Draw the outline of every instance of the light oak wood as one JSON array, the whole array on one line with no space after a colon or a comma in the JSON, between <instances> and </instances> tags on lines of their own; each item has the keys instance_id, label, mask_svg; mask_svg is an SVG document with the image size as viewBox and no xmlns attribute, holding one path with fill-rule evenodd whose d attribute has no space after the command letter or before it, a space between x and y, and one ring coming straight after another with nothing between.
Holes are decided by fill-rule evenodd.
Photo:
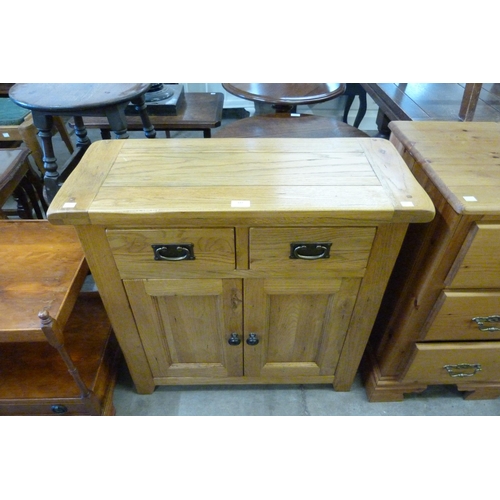
<instances>
[{"instance_id":1,"label":"light oak wood","mask_svg":"<svg viewBox=\"0 0 500 500\"><path fill-rule=\"evenodd\" d=\"M348 390L356 374L385 286L409 222L426 222L434 217L433 205L389 142L367 138L355 139L293 139L129 140L117 146L105 141L93 144L73 174L68 178L51 205L48 216L51 223L76 225L90 266L138 391L151 392L155 385L271 383L332 383L340 390ZM294 262L290 258L290 244L298 241L325 241L332 244L331 258ZM192 243L196 260L155 261L151 245ZM252 345L253 333L259 341Z\"/></svg>"},{"instance_id":2,"label":"light oak wood","mask_svg":"<svg viewBox=\"0 0 500 500\"><path fill-rule=\"evenodd\" d=\"M500 342L479 342L475 343L465 342L455 343L416 343L414 357L407 371L403 374L402 382L411 382L449 384L455 384L459 381L470 380L476 383L480 381L495 381L500 382L500 365L498 361L500 354ZM448 365L451 374L445 369ZM477 372L474 368L477 364Z\"/></svg>"},{"instance_id":3,"label":"light oak wood","mask_svg":"<svg viewBox=\"0 0 500 500\"><path fill-rule=\"evenodd\" d=\"M430 384L455 384L467 399L499 397L499 380L498 345L493 341L500 338L497 331L481 331L473 318L488 317L486 327L496 327L495 317L500 309L500 284L498 262L500 251L500 207L498 195L500 180L498 173L498 140L500 128L498 123L412 122L391 122L391 141L436 206L436 218L428 224L410 226L374 326L369 348L371 354L365 357L363 372L370 401L401 401L406 393L423 391ZM446 364L477 363L471 360L472 351L478 353L480 362L485 362L488 368L471 377L450 377L442 367Z\"/></svg>"}]
</instances>

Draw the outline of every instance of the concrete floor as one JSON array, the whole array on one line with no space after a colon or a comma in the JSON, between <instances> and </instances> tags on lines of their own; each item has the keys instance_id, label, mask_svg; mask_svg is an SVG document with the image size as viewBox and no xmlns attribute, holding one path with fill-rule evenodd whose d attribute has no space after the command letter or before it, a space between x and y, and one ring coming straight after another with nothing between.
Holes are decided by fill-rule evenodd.
<instances>
[{"instance_id":1,"label":"concrete floor","mask_svg":"<svg viewBox=\"0 0 500 500\"><path fill-rule=\"evenodd\" d=\"M424 393L407 395L403 402L391 403L369 403L359 375L356 379L350 392L335 392L330 385L252 386L206 386L158 387L151 395L140 395L136 393L126 366L124 364L119 374L114 396L114 403L117 416L330 416L496 416L500 414L500 400L465 401L454 386L431 386ZM62 165L68 153L57 134L54 138L54 145L59 164ZM376 132L375 116L367 116L359 127L373 136ZM202 137L202 132L172 132L172 138L193 137ZM100 140L99 130L89 130L89 136L93 142ZM130 137L144 138L143 133L133 132ZM222 126L230 120L224 118ZM300 108L298 112L309 112ZM356 114L354 108L350 114Z\"/></svg>"}]
</instances>

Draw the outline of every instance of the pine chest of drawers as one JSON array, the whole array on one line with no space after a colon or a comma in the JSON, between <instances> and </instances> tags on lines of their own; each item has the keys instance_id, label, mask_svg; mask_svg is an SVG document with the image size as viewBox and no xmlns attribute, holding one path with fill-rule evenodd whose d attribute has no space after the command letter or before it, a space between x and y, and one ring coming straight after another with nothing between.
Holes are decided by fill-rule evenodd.
<instances>
[{"instance_id":1,"label":"pine chest of drawers","mask_svg":"<svg viewBox=\"0 0 500 500\"><path fill-rule=\"evenodd\" d=\"M434 206L389 141L365 138L361 139L193 139L102 141L93 144L78 167L63 185L50 207L48 218L53 224L74 224L138 392L149 393L160 384L332 383L336 390L349 390L357 370L383 294L409 223L430 221L434 215Z\"/></svg>"},{"instance_id":2,"label":"pine chest of drawers","mask_svg":"<svg viewBox=\"0 0 500 500\"><path fill-rule=\"evenodd\" d=\"M423 391L428 385L455 384L467 399L496 398L500 393L500 124L484 122L391 122L391 140L435 204L437 216L431 223L410 227L385 295L370 343L364 371L368 395L371 401L403 400L404 393Z\"/></svg>"}]
</instances>

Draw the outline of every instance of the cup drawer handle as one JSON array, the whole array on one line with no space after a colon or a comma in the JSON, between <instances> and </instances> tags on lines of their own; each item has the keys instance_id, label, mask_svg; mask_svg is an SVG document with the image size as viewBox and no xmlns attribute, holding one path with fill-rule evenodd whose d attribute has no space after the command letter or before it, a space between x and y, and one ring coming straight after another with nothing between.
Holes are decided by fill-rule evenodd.
<instances>
[{"instance_id":1,"label":"cup drawer handle","mask_svg":"<svg viewBox=\"0 0 500 500\"><path fill-rule=\"evenodd\" d=\"M289 244L291 248L290 255L291 259L315 260L324 259L328 259L330 256L330 251L331 243L317 242L313 243L298 242Z\"/></svg>"},{"instance_id":2,"label":"cup drawer handle","mask_svg":"<svg viewBox=\"0 0 500 500\"><path fill-rule=\"evenodd\" d=\"M472 318L472 321L476 322L480 331L487 332L495 332L500 331L500 328L492 326L490 327L485 326L485 322L486 323L500 322L500 315L491 315L493 316L483 317L476 317Z\"/></svg>"},{"instance_id":3,"label":"cup drawer handle","mask_svg":"<svg viewBox=\"0 0 500 500\"><path fill-rule=\"evenodd\" d=\"M172 261L191 260L195 260L194 251L194 244L161 244L159 245L152 245L155 260Z\"/></svg>"},{"instance_id":4,"label":"cup drawer handle","mask_svg":"<svg viewBox=\"0 0 500 500\"><path fill-rule=\"evenodd\" d=\"M482 370L481 364L477 364L461 363L463 364L449 365L445 365L443 368L447 371L450 376L454 378L461 377L469 377L473 376L477 373Z\"/></svg>"}]
</instances>

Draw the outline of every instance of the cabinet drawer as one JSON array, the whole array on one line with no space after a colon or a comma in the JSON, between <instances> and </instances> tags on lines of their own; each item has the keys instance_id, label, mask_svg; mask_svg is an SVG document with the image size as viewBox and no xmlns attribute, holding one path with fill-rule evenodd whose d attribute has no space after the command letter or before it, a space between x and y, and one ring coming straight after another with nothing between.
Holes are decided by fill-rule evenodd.
<instances>
[{"instance_id":1,"label":"cabinet drawer","mask_svg":"<svg viewBox=\"0 0 500 500\"><path fill-rule=\"evenodd\" d=\"M250 233L250 269L270 271L310 272L315 270L320 271L337 271L349 273L353 276L363 276L368 260L376 229L371 227L362 228L337 227L333 228L251 228Z\"/></svg>"},{"instance_id":2,"label":"cabinet drawer","mask_svg":"<svg viewBox=\"0 0 500 500\"><path fill-rule=\"evenodd\" d=\"M493 340L500 339L500 291L485 292L463 290L465 291L444 291L440 297L424 328L425 333L425 340L434 340L438 341L449 340L465 341L470 340Z\"/></svg>"},{"instance_id":3,"label":"cabinet drawer","mask_svg":"<svg viewBox=\"0 0 500 500\"><path fill-rule=\"evenodd\" d=\"M235 251L234 232L233 228L180 229L120 230L107 230L107 237L119 271L122 278L159 278L163 276L170 276L173 271L178 275L182 275L183 271L226 271L235 269ZM156 256L153 246L159 247ZM192 249L193 258L187 253Z\"/></svg>"},{"instance_id":4,"label":"cabinet drawer","mask_svg":"<svg viewBox=\"0 0 500 500\"><path fill-rule=\"evenodd\" d=\"M452 384L482 381L495 381L500 380L500 342L465 342L445 343L417 343L414 348L414 355L407 371L401 382L415 382L433 384Z\"/></svg>"},{"instance_id":5,"label":"cabinet drawer","mask_svg":"<svg viewBox=\"0 0 500 500\"><path fill-rule=\"evenodd\" d=\"M472 228L454 264L446 281L446 284L454 288L500 288L500 225L494 224L475 224Z\"/></svg>"}]
</instances>

